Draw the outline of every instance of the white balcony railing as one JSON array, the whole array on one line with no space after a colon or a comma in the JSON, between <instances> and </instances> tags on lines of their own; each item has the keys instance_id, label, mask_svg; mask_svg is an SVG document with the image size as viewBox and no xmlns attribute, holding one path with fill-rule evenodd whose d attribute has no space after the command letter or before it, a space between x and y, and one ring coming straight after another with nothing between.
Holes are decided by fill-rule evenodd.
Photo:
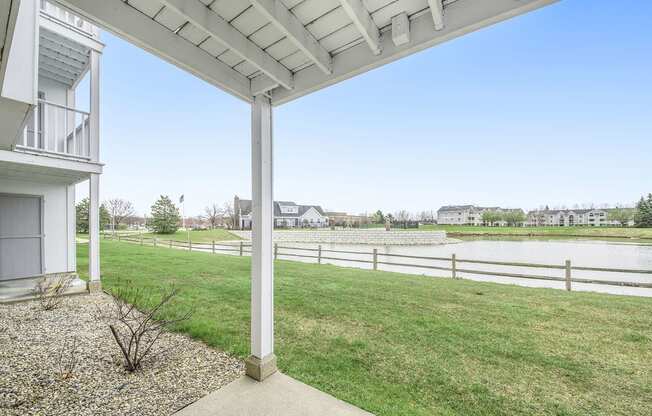
<instances>
[{"instance_id":1,"label":"white balcony railing","mask_svg":"<svg viewBox=\"0 0 652 416\"><path fill-rule=\"evenodd\" d=\"M58 156L62 157L86 160L90 160L91 139L90 128L90 113L39 99L39 105L33 109L28 119L20 141L16 146L17 150Z\"/></svg>"},{"instance_id":2,"label":"white balcony railing","mask_svg":"<svg viewBox=\"0 0 652 416\"><path fill-rule=\"evenodd\" d=\"M93 37L98 37L99 33L99 29L88 21L84 20L62 8L55 5L45 0L40 0L40 10L49 17L54 19L63 24L86 35Z\"/></svg>"}]
</instances>

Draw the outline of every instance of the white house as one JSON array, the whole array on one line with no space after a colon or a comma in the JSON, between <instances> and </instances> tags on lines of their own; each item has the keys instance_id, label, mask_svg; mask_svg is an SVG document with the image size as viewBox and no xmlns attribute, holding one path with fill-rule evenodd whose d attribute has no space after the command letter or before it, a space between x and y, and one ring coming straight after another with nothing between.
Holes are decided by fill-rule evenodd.
<instances>
[{"instance_id":1,"label":"white house","mask_svg":"<svg viewBox=\"0 0 652 416\"><path fill-rule=\"evenodd\" d=\"M0 28L7 17L7 36L0 39L1 60L0 69L0 297L5 286L40 276L76 272L76 252L75 185L90 179L90 272L92 289L99 289L99 175L103 172L99 157L99 91L100 61L103 45L100 41L98 28L45 0L24 0L0 3ZM89 103L76 103L80 82L87 74L90 78Z\"/></svg>"},{"instance_id":2,"label":"white house","mask_svg":"<svg viewBox=\"0 0 652 416\"><path fill-rule=\"evenodd\" d=\"M329 219L321 207L317 205L299 205L294 202L288 201L274 201L274 228L299 228L303 227L318 228L328 227L329 223ZM240 229L250 229L252 221L251 213L252 201L240 199L236 196L234 199L234 209L236 220L236 226Z\"/></svg>"}]
</instances>

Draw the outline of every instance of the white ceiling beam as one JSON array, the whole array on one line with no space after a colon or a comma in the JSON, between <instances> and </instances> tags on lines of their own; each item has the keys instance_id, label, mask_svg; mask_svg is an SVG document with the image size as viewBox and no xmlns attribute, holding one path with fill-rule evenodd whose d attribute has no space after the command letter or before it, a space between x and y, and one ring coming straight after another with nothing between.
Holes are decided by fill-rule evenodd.
<instances>
[{"instance_id":1,"label":"white ceiling beam","mask_svg":"<svg viewBox=\"0 0 652 416\"><path fill-rule=\"evenodd\" d=\"M270 55L264 51L216 13L198 0L162 0L163 4L174 10L185 18L192 24L215 38L235 53L287 89L293 89L293 76L291 72Z\"/></svg>"},{"instance_id":2,"label":"white ceiling beam","mask_svg":"<svg viewBox=\"0 0 652 416\"><path fill-rule=\"evenodd\" d=\"M81 71L83 70L87 63L87 61L83 62L69 57L63 54L45 47L41 47L39 50L39 55L41 58L44 57L57 61Z\"/></svg>"},{"instance_id":3,"label":"white ceiling beam","mask_svg":"<svg viewBox=\"0 0 652 416\"><path fill-rule=\"evenodd\" d=\"M295 73L295 90L289 91L278 88L272 91L272 100L274 105L280 105L300 97L350 78L417 52L511 18L554 3L559 0L493 0L489 1L456 1L446 6L446 27L440 31L434 31L431 13L425 13L410 21L410 41L397 47L390 36L383 36L382 41L383 54L379 56L370 55L366 44L360 43L333 56L333 74L327 76L313 66L306 68Z\"/></svg>"},{"instance_id":4,"label":"white ceiling beam","mask_svg":"<svg viewBox=\"0 0 652 416\"><path fill-rule=\"evenodd\" d=\"M443 0L428 0L428 2L433 20L435 30L438 31L442 30L445 26L444 21L444 17Z\"/></svg>"},{"instance_id":5,"label":"white ceiling beam","mask_svg":"<svg viewBox=\"0 0 652 416\"><path fill-rule=\"evenodd\" d=\"M65 65L46 57L41 56L39 60L39 67L42 65L47 69L53 72L57 73L58 71L62 72L63 76L75 79L80 75L81 71L68 67Z\"/></svg>"},{"instance_id":6,"label":"white ceiling beam","mask_svg":"<svg viewBox=\"0 0 652 416\"><path fill-rule=\"evenodd\" d=\"M354 24L369 46L374 55L380 55L382 51L380 36L380 32L361 0L340 0L340 3L346 13L352 20Z\"/></svg>"},{"instance_id":7,"label":"white ceiling beam","mask_svg":"<svg viewBox=\"0 0 652 416\"><path fill-rule=\"evenodd\" d=\"M331 57L328 51L320 45L318 41L313 36L296 17L292 12L288 10L280 0L251 0L252 5L263 15L307 56L326 74L332 73L332 66Z\"/></svg>"},{"instance_id":8,"label":"white ceiling beam","mask_svg":"<svg viewBox=\"0 0 652 416\"><path fill-rule=\"evenodd\" d=\"M267 76L263 74L258 76L251 79L251 92L253 96L261 94L266 94L275 88L279 87L279 84L275 81L271 79Z\"/></svg>"},{"instance_id":9,"label":"white ceiling beam","mask_svg":"<svg viewBox=\"0 0 652 416\"><path fill-rule=\"evenodd\" d=\"M395 46L400 46L404 44L409 43L410 37L410 26L409 19L406 13L404 12L391 18L391 23L392 39Z\"/></svg>"},{"instance_id":10,"label":"white ceiling beam","mask_svg":"<svg viewBox=\"0 0 652 416\"><path fill-rule=\"evenodd\" d=\"M75 49L72 49L68 47L43 36L40 36L39 43L40 49L46 49L51 50L57 53L67 56L71 59L82 62L86 62L89 58L89 53L81 53Z\"/></svg>"},{"instance_id":11,"label":"white ceiling beam","mask_svg":"<svg viewBox=\"0 0 652 416\"><path fill-rule=\"evenodd\" d=\"M74 79L70 78L67 76L63 76L55 71L49 69L43 66L39 66L39 75L53 80L64 84L70 86L74 84Z\"/></svg>"},{"instance_id":12,"label":"white ceiling beam","mask_svg":"<svg viewBox=\"0 0 652 416\"><path fill-rule=\"evenodd\" d=\"M61 4L67 7L77 14L141 48L214 85L237 97L249 102L253 101L251 93L249 79L171 31L144 14L120 0L103 0L99 1L79 0L56 0Z\"/></svg>"}]
</instances>

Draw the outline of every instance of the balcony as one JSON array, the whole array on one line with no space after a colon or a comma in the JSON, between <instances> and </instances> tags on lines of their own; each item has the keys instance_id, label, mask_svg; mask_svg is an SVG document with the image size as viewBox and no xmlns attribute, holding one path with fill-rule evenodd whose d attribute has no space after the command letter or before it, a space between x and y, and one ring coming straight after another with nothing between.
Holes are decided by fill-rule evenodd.
<instances>
[{"instance_id":1,"label":"balcony","mask_svg":"<svg viewBox=\"0 0 652 416\"><path fill-rule=\"evenodd\" d=\"M62 8L51 3L45 0L41 0L40 5L41 15L86 36L94 38L99 38L99 29L95 26L88 22Z\"/></svg>"},{"instance_id":2,"label":"balcony","mask_svg":"<svg viewBox=\"0 0 652 416\"><path fill-rule=\"evenodd\" d=\"M32 111L27 120L26 126L18 143L14 150L30 153L40 154L84 161L91 161L92 138L90 127L90 113L39 99L39 103Z\"/></svg>"}]
</instances>

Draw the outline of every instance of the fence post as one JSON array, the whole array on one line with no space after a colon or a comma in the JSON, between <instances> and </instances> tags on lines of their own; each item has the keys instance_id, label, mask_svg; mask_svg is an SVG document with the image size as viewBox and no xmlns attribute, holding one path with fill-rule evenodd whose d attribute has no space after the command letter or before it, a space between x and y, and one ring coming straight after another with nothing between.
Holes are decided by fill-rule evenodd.
<instances>
[{"instance_id":1,"label":"fence post","mask_svg":"<svg viewBox=\"0 0 652 416\"><path fill-rule=\"evenodd\" d=\"M215 254L215 242L213 239L212 244L212 254Z\"/></svg>"},{"instance_id":2,"label":"fence post","mask_svg":"<svg viewBox=\"0 0 652 416\"><path fill-rule=\"evenodd\" d=\"M157 247L157 240L156 236L153 240L153 243L154 247Z\"/></svg>"},{"instance_id":3,"label":"fence post","mask_svg":"<svg viewBox=\"0 0 652 416\"><path fill-rule=\"evenodd\" d=\"M169 248L172 248L172 241L170 238L169 243Z\"/></svg>"},{"instance_id":4,"label":"fence post","mask_svg":"<svg viewBox=\"0 0 652 416\"><path fill-rule=\"evenodd\" d=\"M373 270L378 270L378 252L377 248L374 248L373 251Z\"/></svg>"},{"instance_id":5,"label":"fence post","mask_svg":"<svg viewBox=\"0 0 652 416\"><path fill-rule=\"evenodd\" d=\"M456 258L456 254L452 254L451 260L452 262L452 268L451 266L452 273L452 277L453 279L457 279L457 271Z\"/></svg>"},{"instance_id":6,"label":"fence post","mask_svg":"<svg viewBox=\"0 0 652 416\"><path fill-rule=\"evenodd\" d=\"M571 291L571 261L566 259L565 264L565 283L566 289L567 291Z\"/></svg>"},{"instance_id":7,"label":"fence post","mask_svg":"<svg viewBox=\"0 0 652 416\"><path fill-rule=\"evenodd\" d=\"M322 247L320 244L318 247L318 264L321 264L322 251Z\"/></svg>"},{"instance_id":8,"label":"fence post","mask_svg":"<svg viewBox=\"0 0 652 416\"><path fill-rule=\"evenodd\" d=\"M278 256L278 243L275 243L274 246L274 260L276 260Z\"/></svg>"},{"instance_id":9,"label":"fence post","mask_svg":"<svg viewBox=\"0 0 652 416\"><path fill-rule=\"evenodd\" d=\"M119 233L117 236L117 240L120 242L121 241L121 237Z\"/></svg>"},{"instance_id":10,"label":"fence post","mask_svg":"<svg viewBox=\"0 0 652 416\"><path fill-rule=\"evenodd\" d=\"M189 251L192 251L192 242L189 238L188 240L188 245Z\"/></svg>"},{"instance_id":11,"label":"fence post","mask_svg":"<svg viewBox=\"0 0 652 416\"><path fill-rule=\"evenodd\" d=\"M143 243L143 236L141 233L140 238L140 244L142 247Z\"/></svg>"},{"instance_id":12,"label":"fence post","mask_svg":"<svg viewBox=\"0 0 652 416\"><path fill-rule=\"evenodd\" d=\"M239 255L242 256L243 256L243 242L241 239L239 249Z\"/></svg>"}]
</instances>

